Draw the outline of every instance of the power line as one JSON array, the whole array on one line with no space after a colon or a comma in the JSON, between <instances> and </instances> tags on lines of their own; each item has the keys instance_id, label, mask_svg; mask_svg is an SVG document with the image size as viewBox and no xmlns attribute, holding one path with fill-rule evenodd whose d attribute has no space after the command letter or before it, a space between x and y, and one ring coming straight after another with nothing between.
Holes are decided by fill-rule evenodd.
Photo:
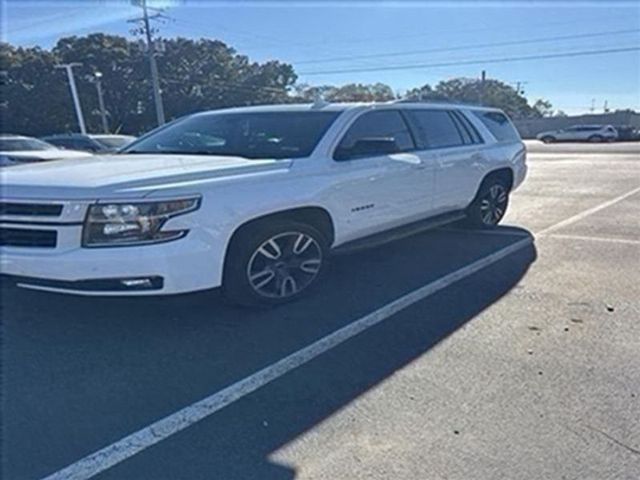
<instances>
[{"instance_id":1,"label":"power line","mask_svg":"<svg viewBox=\"0 0 640 480\"><path fill-rule=\"evenodd\" d=\"M60 13L55 14L30 23L25 25L21 25L14 28L10 28L6 30L5 35L12 35L18 32L26 30L30 30L36 27L44 24L48 24L52 22L61 18L67 19L72 16L75 16L87 10L83 8L78 10L69 12L67 11Z\"/></svg>"},{"instance_id":2,"label":"power line","mask_svg":"<svg viewBox=\"0 0 640 480\"><path fill-rule=\"evenodd\" d=\"M494 63L505 63L517 61L539 60L543 59L576 57L583 56L639 51L639 46L630 47L609 49L580 51L524 56L519 56L460 61L422 64L404 65L398 65L378 67L372 67L345 69L341 69L318 71L300 72L299 75L313 76L318 75L355 73L385 71L395 71L453 66L472 65Z\"/></svg>"},{"instance_id":3,"label":"power line","mask_svg":"<svg viewBox=\"0 0 640 480\"><path fill-rule=\"evenodd\" d=\"M546 37L541 37L521 40L498 42L479 44L471 44L449 47L444 47L415 50L410 50L373 54L345 56L312 60L292 61L295 65L326 63L354 60L391 57L415 55L419 54L428 53L453 51L500 46L521 45L542 42L596 37L629 33L640 33L640 29L621 30L592 33Z\"/></svg>"},{"instance_id":4,"label":"power line","mask_svg":"<svg viewBox=\"0 0 640 480\"><path fill-rule=\"evenodd\" d=\"M165 17L175 23L177 27L188 27L190 32L196 32L210 38L214 38L227 43L226 37L241 37L240 43L242 43L242 39L259 40L259 47L263 48L269 43L269 48L283 46L291 47L291 42L281 39L263 35L258 35L243 31L234 30L224 27L210 24L205 26L204 24L190 20L185 20L172 17ZM209 29L212 27L221 30L223 33L214 37ZM328 54L333 54L335 51L324 49L321 53ZM373 64L369 61L365 60L361 63L365 66ZM318 48L314 48L314 51L317 52ZM312 47L308 45L307 49ZM285 62L289 64L294 62ZM204 28L208 28L206 31Z\"/></svg>"}]
</instances>

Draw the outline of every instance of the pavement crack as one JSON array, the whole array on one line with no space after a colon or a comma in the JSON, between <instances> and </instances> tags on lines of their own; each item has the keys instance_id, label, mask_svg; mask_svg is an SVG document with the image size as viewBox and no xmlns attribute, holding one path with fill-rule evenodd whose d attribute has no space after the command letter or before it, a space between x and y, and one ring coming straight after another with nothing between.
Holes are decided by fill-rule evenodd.
<instances>
[{"instance_id":1,"label":"pavement crack","mask_svg":"<svg viewBox=\"0 0 640 480\"><path fill-rule=\"evenodd\" d=\"M586 424L585 426L591 430L602 435L617 445L637 455L640 455L640 450L630 446L612 436L604 431L598 429L590 425Z\"/></svg>"}]
</instances>

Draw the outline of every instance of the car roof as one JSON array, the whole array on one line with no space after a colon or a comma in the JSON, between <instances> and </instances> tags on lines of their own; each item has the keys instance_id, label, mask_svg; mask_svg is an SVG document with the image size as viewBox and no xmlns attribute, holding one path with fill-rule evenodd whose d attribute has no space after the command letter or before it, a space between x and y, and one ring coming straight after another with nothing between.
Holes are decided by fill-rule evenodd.
<instances>
[{"instance_id":1,"label":"car roof","mask_svg":"<svg viewBox=\"0 0 640 480\"><path fill-rule=\"evenodd\" d=\"M358 109L371 109L395 107L406 108L433 108L442 109L459 108L486 111L500 111L500 109L489 107L452 103L420 102L392 101L394 102L330 103L298 104L280 104L240 107L217 110L212 110L196 113L195 115L218 113L222 112L229 113L292 112L318 111L339 112Z\"/></svg>"}]
</instances>

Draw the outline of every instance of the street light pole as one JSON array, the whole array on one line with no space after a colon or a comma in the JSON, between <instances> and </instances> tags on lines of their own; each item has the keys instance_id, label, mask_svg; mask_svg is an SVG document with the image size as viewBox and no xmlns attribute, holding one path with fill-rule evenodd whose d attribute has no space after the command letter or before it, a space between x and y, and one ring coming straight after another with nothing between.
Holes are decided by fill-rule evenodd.
<instances>
[{"instance_id":1,"label":"street light pole","mask_svg":"<svg viewBox=\"0 0 640 480\"><path fill-rule=\"evenodd\" d=\"M54 65L56 69L65 69L67 74L69 84L77 118L78 123L82 134L86 134L86 129L83 115L77 90L73 73L73 67L81 66L81 63L69 63L67 64Z\"/></svg>"},{"instance_id":2,"label":"street light pole","mask_svg":"<svg viewBox=\"0 0 640 480\"><path fill-rule=\"evenodd\" d=\"M482 70L481 75L480 85L479 96L479 103L480 105L484 105L485 92L486 72L485 70Z\"/></svg>"},{"instance_id":3,"label":"street light pole","mask_svg":"<svg viewBox=\"0 0 640 480\"><path fill-rule=\"evenodd\" d=\"M109 129L105 107L104 103L102 87L101 79L103 74L100 72L95 72L94 76L98 97L99 106L102 124L103 131L105 134L109 134Z\"/></svg>"}]
</instances>

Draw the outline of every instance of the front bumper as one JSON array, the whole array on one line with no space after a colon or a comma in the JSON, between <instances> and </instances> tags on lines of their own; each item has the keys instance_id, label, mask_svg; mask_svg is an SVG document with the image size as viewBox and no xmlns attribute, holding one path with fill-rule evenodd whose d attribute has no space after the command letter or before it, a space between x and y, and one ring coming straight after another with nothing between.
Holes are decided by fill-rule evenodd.
<instances>
[{"instance_id":1,"label":"front bumper","mask_svg":"<svg viewBox=\"0 0 640 480\"><path fill-rule=\"evenodd\" d=\"M48 251L30 248L0 247L0 273L14 278L20 287L48 291L84 295L142 295L186 293L221 286L223 250L214 242L208 241L205 232L195 230L180 240L161 244L144 246L91 249L79 248Z\"/></svg>"}]
</instances>

